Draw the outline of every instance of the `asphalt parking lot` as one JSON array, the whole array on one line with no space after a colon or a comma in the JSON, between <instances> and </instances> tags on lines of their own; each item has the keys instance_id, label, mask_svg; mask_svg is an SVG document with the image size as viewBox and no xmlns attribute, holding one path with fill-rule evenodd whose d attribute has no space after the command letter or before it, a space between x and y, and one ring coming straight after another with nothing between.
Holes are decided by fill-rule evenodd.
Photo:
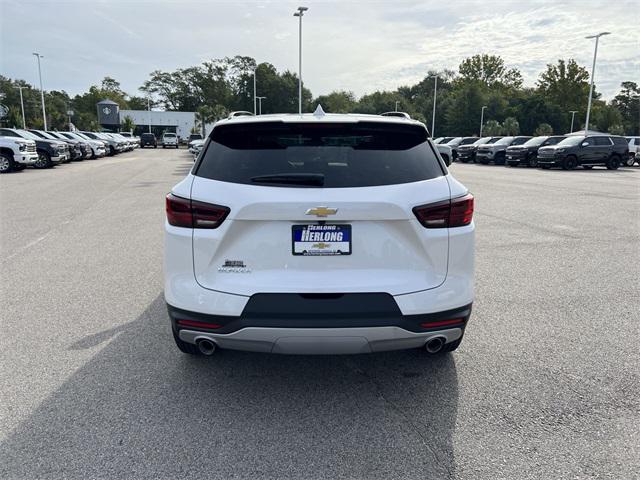
<instances>
[{"instance_id":1,"label":"asphalt parking lot","mask_svg":"<svg viewBox=\"0 0 640 480\"><path fill-rule=\"evenodd\" d=\"M477 251L476 302L464 343L456 353L433 359L415 351L344 357L291 357L224 351L209 358L191 358L180 353L173 344L162 294L162 229L165 194L193 165L187 151L138 150L118 157L65 165L46 171L29 170L0 177L0 219L2 330L0 345L0 479L63 478L178 478L529 479L637 478L640 470L640 386L638 357L640 264L640 169L553 171L457 164L451 170L476 196Z\"/></svg>"}]
</instances>

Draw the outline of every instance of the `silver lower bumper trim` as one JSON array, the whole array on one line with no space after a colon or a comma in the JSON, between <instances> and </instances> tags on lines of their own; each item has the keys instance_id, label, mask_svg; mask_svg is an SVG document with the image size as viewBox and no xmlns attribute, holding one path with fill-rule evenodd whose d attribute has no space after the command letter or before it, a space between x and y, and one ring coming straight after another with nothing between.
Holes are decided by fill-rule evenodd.
<instances>
[{"instance_id":1,"label":"silver lower bumper trim","mask_svg":"<svg viewBox=\"0 0 640 480\"><path fill-rule=\"evenodd\" d=\"M462 330L457 328L421 333L414 333L395 326L384 327L332 328L278 328L248 327L229 334L219 334L188 330L179 330L179 339L189 343L196 344L198 340L207 339L213 342L220 348L258 352L288 354L355 354L418 348L424 346L427 341L435 337L445 337L448 344L462 337Z\"/></svg>"}]
</instances>

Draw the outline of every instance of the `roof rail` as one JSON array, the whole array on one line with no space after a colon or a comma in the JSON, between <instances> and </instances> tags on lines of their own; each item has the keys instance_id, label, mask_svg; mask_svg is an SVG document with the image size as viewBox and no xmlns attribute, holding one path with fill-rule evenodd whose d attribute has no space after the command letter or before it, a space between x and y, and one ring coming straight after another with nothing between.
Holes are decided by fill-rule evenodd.
<instances>
[{"instance_id":1,"label":"roof rail","mask_svg":"<svg viewBox=\"0 0 640 480\"><path fill-rule=\"evenodd\" d=\"M251 112L247 111L233 111L231 112L230 112L227 118L229 119L241 116L251 116L255 115Z\"/></svg>"},{"instance_id":2,"label":"roof rail","mask_svg":"<svg viewBox=\"0 0 640 480\"><path fill-rule=\"evenodd\" d=\"M399 118L411 119L410 115L408 113L404 112L394 111L389 111L391 112L386 112L379 114L382 116L401 117Z\"/></svg>"}]
</instances>

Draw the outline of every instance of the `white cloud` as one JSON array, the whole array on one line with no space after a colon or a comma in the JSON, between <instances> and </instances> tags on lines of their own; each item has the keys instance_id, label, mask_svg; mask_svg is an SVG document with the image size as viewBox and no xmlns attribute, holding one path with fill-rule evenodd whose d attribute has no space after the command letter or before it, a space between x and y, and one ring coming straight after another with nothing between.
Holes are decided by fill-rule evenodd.
<instances>
[{"instance_id":1,"label":"white cloud","mask_svg":"<svg viewBox=\"0 0 640 480\"><path fill-rule=\"evenodd\" d=\"M457 68L461 60L478 52L501 55L509 65L521 69L527 85L533 85L544 66L561 58L574 58L590 70L594 41L584 39L585 35L609 29L613 34L602 39L598 54L597 87L608 99L615 95L622 80L638 80L640 71L640 17L635 0L557 2L542 0L523 2L504 0L358 2L309 0L305 3L311 8L303 20L304 65L302 78L316 96L337 89L349 89L360 95L382 88L392 88L421 80L429 69ZM148 2L141 0L100 2L88 0L62 3L34 2L5 2L0 20L0 66L3 74L33 82L36 74L30 52L39 50L47 57L43 69L46 88L80 92L109 75L121 81L124 89L133 94L154 69L170 70L195 64L205 59L241 54L272 63L279 69L297 71L298 20L291 16L301 1L257 2L221 1ZM25 37L22 20L29 17L29 34ZM65 20L61 30L59 22L51 22L53 18Z\"/></svg>"}]
</instances>

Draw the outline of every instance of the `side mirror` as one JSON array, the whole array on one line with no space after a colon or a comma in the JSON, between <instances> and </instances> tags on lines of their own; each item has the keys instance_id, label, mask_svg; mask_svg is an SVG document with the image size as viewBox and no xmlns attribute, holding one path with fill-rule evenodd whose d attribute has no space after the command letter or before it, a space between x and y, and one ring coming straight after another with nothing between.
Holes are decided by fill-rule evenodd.
<instances>
[{"instance_id":1,"label":"side mirror","mask_svg":"<svg viewBox=\"0 0 640 480\"><path fill-rule=\"evenodd\" d=\"M589 143L585 141L586 142L582 142L581 146L584 147L588 146L589 144Z\"/></svg>"}]
</instances>

